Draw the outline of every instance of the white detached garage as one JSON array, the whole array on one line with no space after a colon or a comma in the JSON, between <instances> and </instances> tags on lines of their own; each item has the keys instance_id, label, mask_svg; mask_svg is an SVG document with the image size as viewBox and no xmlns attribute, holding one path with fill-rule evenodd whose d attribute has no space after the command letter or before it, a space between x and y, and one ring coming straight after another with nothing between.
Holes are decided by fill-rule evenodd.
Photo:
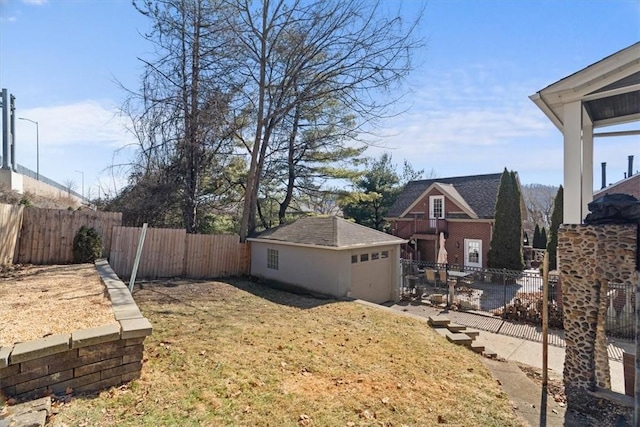
<instances>
[{"instance_id":1,"label":"white detached garage","mask_svg":"<svg viewBox=\"0 0 640 427\"><path fill-rule=\"evenodd\" d=\"M268 230L253 238L246 239L251 242L251 275L260 278L269 279L295 286L314 292L337 297L350 297L380 303L398 298L400 285L400 245L407 241L391 235L335 217L311 217L300 219L293 223Z\"/></svg>"}]
</instances>

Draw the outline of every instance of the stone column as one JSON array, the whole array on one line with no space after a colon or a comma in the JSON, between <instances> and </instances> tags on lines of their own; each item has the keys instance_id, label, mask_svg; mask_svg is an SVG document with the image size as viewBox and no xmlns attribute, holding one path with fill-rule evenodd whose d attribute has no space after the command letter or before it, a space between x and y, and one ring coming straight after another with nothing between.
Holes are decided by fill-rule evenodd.
<instances>
[{"instance_id":1,"label":"stone column","mask_svg":"<svg viewBox=\"0 0 640 427\"><path fill-rule=\"evenodd\" d=\"M612 284L627 284L632 288L635 273L637 244L636 239L637 228L635 224L590 226L575 224L564 224L559 228L558 237L559 269L563 298L563 305L566 351L564 373L565 389L569 405L588 406L590 397L585 391L593 391L600 387L610 389L610 376L605 323L609 301L608 292Z\"/></svg>"}]
</instances>

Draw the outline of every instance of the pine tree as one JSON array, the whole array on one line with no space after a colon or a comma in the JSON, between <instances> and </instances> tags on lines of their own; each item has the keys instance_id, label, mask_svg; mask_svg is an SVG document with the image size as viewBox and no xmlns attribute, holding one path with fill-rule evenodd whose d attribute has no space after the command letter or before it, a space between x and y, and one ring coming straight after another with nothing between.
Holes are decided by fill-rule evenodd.
<instances>
[{"instance_id":1,"label":"pine tree","mask_svg":"<svg viewBox=\"0 0 640 427\"><path fill-rule=\"evenodd\" d=\"M536 224L535 227L533 240L532 247L535 248L540 248L540 242L541 234L540 229L538 224Z\"/></svg>"},{"instance_id":2,"label":"pine tree","mask_svg":"<svg viewBox=\"0 0 640 427\"><path fill-rule=\"evenodd\" d=\"M495 208L495 223L488 256L488 267L493 268L503 268L520 271L524 269L522 239L522 223L521 196L515 172L508 172L506 167L502 175Z\"/></svg>"},{"instance_id":3,"label":"pine tree","mask_svg":"<svg viewBox=\"0 0 640 427\"><path fill-rule=\"evenodd\" d=\"M554 201L554 204L549 232L549 237L547 245L547 250L549 258L549 270L555 270L557 267L557 258L558 230L563 220L563 187L560 185Z\"/></svg>"},{"instance_id":4,"label":"pine tree","mask_svg":"<svg viewBox=\"0 0 640 427\"><path fill-rule=\"evenodd\" d=\"M539 248L544 249L546 249L547 243L547 236L546 229L544 226L541 230L540 240L540 244Z\"/></svg>"}]
</instances>

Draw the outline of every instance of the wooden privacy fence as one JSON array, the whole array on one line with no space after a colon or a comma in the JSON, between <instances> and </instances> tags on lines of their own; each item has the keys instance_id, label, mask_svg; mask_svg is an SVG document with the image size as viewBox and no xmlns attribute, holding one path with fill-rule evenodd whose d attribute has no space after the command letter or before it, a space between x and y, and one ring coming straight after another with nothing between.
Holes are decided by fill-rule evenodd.
<instances>
[{"instance_id":1,"label":"wooden privacy fence","mask_svg":"<svg viewBox=\"0 0 640 427\"><path fill-rule=\"evenodd\" d=\"M112 227L122 225L122 213L116 212L103 212L88 210L73 211L65 210L26 208L23 213L22 226L19 239L18 249L14 258L14 262L19 263L46 264L69 263L73 261L73 255L72 251L74 236L83 225L94 228L102 238L104 257L110 252L111 246Z\"/></svg>"},{"instance_id":2,"label":"wooden privacy fence","mask_svg":"<svg viewBox=\"0 0 640 427\"><path fill-rule=\"evenodd\" d=\"M18 205L14 205L0 204L0 266L12 263L15 251L18 241L18 237L22 222L24 206Z\"/></svg>"},{"instance_id":3,"label":"wooden privacy fence","mask_svg":"<svg viewBox=\"0 0 640 427\"><path fill-rule=\"evenodd\" d=\"M136 277L150 279L163 277L208 278L249 274L250 260L250 249L249 244L240 243L238 235L214 235L188 234L182 229L168 229L148 228ZM113 228L111 251L109 255L109 264L120 278L126 279L130 278L136 252L142 228L117 226Z\"/></svg>"}]
</instances>

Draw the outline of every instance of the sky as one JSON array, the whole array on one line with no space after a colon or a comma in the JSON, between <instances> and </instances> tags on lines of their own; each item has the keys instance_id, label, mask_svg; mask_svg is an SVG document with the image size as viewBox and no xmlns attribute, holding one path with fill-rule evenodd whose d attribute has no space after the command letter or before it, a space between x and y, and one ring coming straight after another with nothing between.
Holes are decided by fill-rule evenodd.
<instances>
[{"instance_id":1,"label":"sky","mask_svg":"<svg viewBox=\"0 0 640 427\"><path fill-rule=\"evenodd\" d=\"M561 185L562 181L562 134L528 97L549 85L640 40L640 0L493 1L483 0L405 0L400 7L407 20L424 6L424 15L418 30L425 43L414 57L414 69L408 78L402 99L394 108L398 115L378 122L377 135L366 156L377 156L384 151L390 152L398 166L406 159L417 169L443 177L501 172L505 168L517 171L523 184ZM39 141L36 145L36 125L26 120L16 120L17 163L36 171L36 148L39 144L40 174L63 184L73 181L79 193L83 180L85 196L96 197L101 186L103 192L123 185L126 175L124 169L109 166L129 164L137 144L117 111L127 95L120 85L136 90L142 70L140 58L151 59L151 46L140 36L148 27L148 21L133 8L130 0L0 0L0 85L16 97L16 116L38 121ZM635 155L634 171L640 169L640 137L596 138L594 150L594 187L600 187L600 162L607 162L608 182L620 181L627 170L627 155ZM401 3L385 0L393 9Z\"/></svg>"}]
</instances>

